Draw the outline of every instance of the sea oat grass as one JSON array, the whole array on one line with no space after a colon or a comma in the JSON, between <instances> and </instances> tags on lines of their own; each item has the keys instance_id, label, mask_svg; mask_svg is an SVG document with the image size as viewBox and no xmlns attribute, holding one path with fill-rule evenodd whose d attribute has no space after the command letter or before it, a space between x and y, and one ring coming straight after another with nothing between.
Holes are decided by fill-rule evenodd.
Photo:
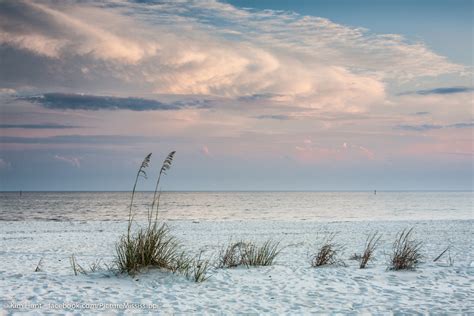
<instances>
[{"instance_id":1,"label":"sea oat grass","mask_svg":"<svg viewBox=\"0 0 474 316\"><path fill-rule=\"evenodd\" d=\"M392 254L390 258L389 270L412 270L416 268L419 264L422 258L421 251L422 243L418 241L413 238L413 228L407 230L405 229L398 233L392 247Z\"/></svg>"},{"instance_id":2,"label":"sea oat grass","mask_svg":"<svg viewBox=\"0 0 474 316\"><path fill-rule=\"evenodd\" d=\"M331 232L327 237L323 239L322 243L318 250L311 258L311 267L320 267L330 265L340 265L344 266L346 264L338 258L341 251L342 253L343 247L339 244L334 242L336 234Z\"/></svg>"},{"instance_id":3,"label":"sea oat grass","mask_svg":"<svg viewBox=\"0 0 474 316\"><path fill-rule=\"evenodd\" d=\"M191 260L189 265L186 266L185 275L188 279L198 283L206 281L210 277L209 272L211 266L211 262L207 259L203 259L202 256L203 252L200 252L195 258Z\"/></svg>"},{"instance_id":4,"label":"sea oat grass","mask_svg":"<svg viewBox=\"0 0 474 316\"><path fill-rule=\"evenodd\" d=\"M279 242L275 242L271 240L267 240L262 245L258 245L251 243L246 243L243 252L243 263L247 266L268 266L272 265L275 259L281 251L280 244Z\"/></svg>"},{"instance_id":5,"label":"sea oat grass","mask_svg":"<svg viewBox=\"0 0 474 316\"><path fill-rule=\"evenodd\" d=\"M119 271L133 274L146 267L162 268L177 271L176 265L180 257L180 247L179 243L174 236L172 236L168 227L165 223L160 225L153 225L149 228L145 229L141 228L134 234L129 237L123 235L116 247L117 256L116 263Z\"/></svg>"},{"instance_id":6,"label":"sea oat grass","mask_svg":"<svg viewBox=\"0 0 474 316\"><path fill-rule=\"evenodd\" d=\"M366 242L365 246L364 251L359 260L360 264L359 267L362 269L366 268L367 265L369 261L373 260L374 254L375 251L380 241L381 237L381 235L376 232L371 235L368 236Z\"/></svg>"},{"instance_id":7,"label":"sea oat grass","mask_svg":"<svg viewBox=\"0 0 474 316\"><path fill-rule=\"evenodd\" d=\"M271 240L267 240L263 244L259 245L252 242L247 242L241 241L229 244L228 246L221 248L218 257L217 268L233 268L241 265L250 266L268 266L272 265L275 259L280 253L282 249L279 242L275 242Z\"/></svg>"},{"instance_id":8,"label":"sea oat grass","mask_svg":"<svg viewBox=\"0 0 474 316\"><path fill-rule=\"evenodd\" d=\"M230 243L226 246L221 248L218 255L217 268L233 268L243 264L243 260L242 251L245 245L243 241L238 242Z\"/></svg>"},{"instance_id":9,"label":"sea oat grass","mask_svg":"<svg viewBox=\"0 0 474 316\"><path fill-rule=\"evenodd\" d=\"M71 254L70 261L71 267L73 270L75 276L77 276L79 274L85 274L86 276L87 272L86 269L83 268L77 261L74 254L72 256Z\"/></svg>"},{"instance_id":10,"label":"sea oat grass","mask_svg":"<svg viewBox=\"0 0 474 316\"><path fill-rule=\"evenodd\" d=\"M171 167L175 155L175 151L171 151L167 156L163 162L159 172L152 201L147 214L147 219L148 225L144 227L138 226L134 233L132 230L132 225L134 221L133 201L139 177L146 178L147 175L145 169L149 166L151 153L146 156L140 166L136 175L131 197L127 230L127 233L121 237L116 245L116 254L115 263L119 272L133 275L146 268L154 268L165 269L175 273L179 273L197 282L202 282L208 278L207 274L210 266L209 261L202 259L200 254L197 258L192 258L183 251L181 246L177 239L171 234L167 225L159 221L158 217L159 201L161 193L159 187L161 178Z\"/></svg>"}]
</instances>

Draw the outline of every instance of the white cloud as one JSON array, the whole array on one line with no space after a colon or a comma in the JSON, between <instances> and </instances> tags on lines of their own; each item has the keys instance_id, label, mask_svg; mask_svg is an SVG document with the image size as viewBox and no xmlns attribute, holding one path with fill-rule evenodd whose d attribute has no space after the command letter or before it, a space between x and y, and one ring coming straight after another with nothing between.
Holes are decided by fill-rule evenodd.
<instances>
[{"instance_id":1,"label":"white cloud","mask_svg":"<svg viewBox=\"0 0 474 316\"><path fill-rule=\"evenodd\" d=\"M266 10L260 11L239 9L227 4L211 1L186 1L144 4L121 1L109 1L97 3L69 2L64 3L27 1L15 2L8 1L4 4L11 12L1 26L0 43L51 58L52 68L62 75L60 82L100 80L108 76L129 85L130 91L141 91L158 94L184 94L211 95L230 98L260 94L272 94L281 96L275 103L310 108L350 112L359 112L384 101L387 81L403 81L425 76L431 76L462 71L463 67L454 64L431 51L421 43L410 43L397 34L375 35L363 29L340 25L323 18ZM70 71L71 63L79 63L78 71ZM23 23L22 27L14 27L14 23Z\"/></svg>"},{"instance_id":2,"label":"white cloud","mask_svg":"<svg viewBox=\"0 0 474 316\"><path fill-rule=\"evenodd\" d=\"M17 92L13 89L7 88L0 88L0 95L12 95L16 93Z\"/></svg>"},{"instance_id":3,"label":"white cloud","mask_svg":"<svg viewBox=\"0 0 474 316\"><path fill-rule=\"evenodd\" d=\"M80 162L81 158L79 157L68 157L59 155L55 155L54 158L54 159L65 162L75 167L80 168L81 164Z\"/></svg>"}]
</instances>

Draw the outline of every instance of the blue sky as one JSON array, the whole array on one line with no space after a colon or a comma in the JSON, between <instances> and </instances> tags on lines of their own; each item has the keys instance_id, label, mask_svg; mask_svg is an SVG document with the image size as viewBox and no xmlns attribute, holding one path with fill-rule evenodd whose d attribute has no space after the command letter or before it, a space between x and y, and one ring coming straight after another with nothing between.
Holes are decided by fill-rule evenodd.
<instances>
[{"instance_id":1,"label":"blue sky","mask_svg":"<svg viewBox=\"0 0 474 316\"><path fill-rule=\"evenodd\" d=\"M391 33L402 34L408 38L422 41L434 50L456 62L472 65L473 38L473 1L467 0L454 0L450 1L442 0L350 0L295 0L291 1L273 0L231 0L227 2L239 7L245 7L259 9L269 9L291 11L297 12L303 15L310 15L326 17L337 23L358 27L364 27L375 33Z\"/></svg>"},{"instance_id":2,"label":"blue sky","mask_svg":"<svg viewBox=\"0 0 474 316\"><path fill-rule=\"evenodd\" d=\"M151 175L157 173L161 162L169 151L177 150L175 163L163 188L171 190L471 190L473 185L473 71L472 1L446 1L330 0L322 1L125 1L83 1L21 0L0 2L0 190L129 190L137 167L148 152L153 152ZM153 181L141 183L141 189L153 189Z\"/></svg>"}]
</instances>

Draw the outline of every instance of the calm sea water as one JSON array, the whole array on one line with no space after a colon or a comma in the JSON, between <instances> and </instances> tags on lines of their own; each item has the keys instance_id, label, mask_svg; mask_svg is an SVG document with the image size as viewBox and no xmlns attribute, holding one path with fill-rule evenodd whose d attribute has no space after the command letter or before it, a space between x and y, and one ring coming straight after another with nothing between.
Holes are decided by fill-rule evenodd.
<instances>
[{"instance_id":1,"label":"calm sea water","mask_svg":"<svg viewBox=\"0 0 474 316\"><path fill-rule=\"evenodd\" d=\"M379 192L375 195L371 192L164 192L161 197L160 216L165 219L174 220L299 220L333 221L356 220L466 219L474 219L473 203L474 192ZM2 192L0 196L0 220L54 220L58 221L81 220L127 220L130 200L130 192L23 192L21 196L18 192ZM152 197L152 193L140 192L136 194L134 206L138 219L144 219Z\"/></svg>"}]
</instances>

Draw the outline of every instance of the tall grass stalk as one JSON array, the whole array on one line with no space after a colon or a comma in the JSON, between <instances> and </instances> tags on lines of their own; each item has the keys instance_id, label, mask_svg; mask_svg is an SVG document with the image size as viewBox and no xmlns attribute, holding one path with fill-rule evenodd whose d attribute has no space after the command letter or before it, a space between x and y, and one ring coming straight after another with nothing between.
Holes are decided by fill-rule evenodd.
<instances>
[{"instance_id":1,"label":"tall grass stalk","mask_svg":"<svg viewBox=\"0 0 474 316\"><path fill-rule=\"evenodd\" d=\"M151 159L152 153L148 153L150 154L146 155L139 168L137 173L132 191L130 205L129 214L128 225L127 234L127 238L130 239L131 228L133 219L133 202L137 184L140 176L147 178L147 175L145 170L149 165Z\"/></svg>"},{"instance_id":2,"label":"tall grass stalk","mask_svg":"<svg viewBox=\"0 0 474 316\"><path fill-rule=\"evenodd\" d=\"M162 176L170 169L176 151L172 151L163 162L158 177L151 207L148 211L148 225L145 227L138 227L137 231L132 234L131 229L134 216L133 207L133 200L138 180L142 176L146 178L147 175L145 169L149 166L151 153L147 155L140 166L136 176L131 199L127 235L122 236L116 246L116 264L120 272L134 274L140 270L147 267L163 268L175 272L186 272L192 266L191 261L181 249L180 245L176 238L172 236L167 225L158 221L159 185Z\"/></svg>"},{"instance_id":3,"label":"tall grass stalk","mask_svg":"<svg viewBox=\"0 0 474 316\"><path fill-rule=\"evenodd\" d=\"M43 257L42 259L41 257L34 271L35 272L41 272L42 270Z\"/></svg>"},{"instance_id":4,"label":"tall grass stalk","mask_svg":"<svg viewBox=\"0 0 474 316\"><path fill-rule=\"evenodd\" d=\"M87 272L77 261L74 254L70 257L70 263L72 268L75 275L76 277L79 273L82 274L87 274Z\"/></svg>"},{"instance_id":5,"label":"tall grass stalk","mask_svg":"<svg viewBox=\"0 0 474 316\"><path fill-rule=\"evenodd\" d=\"M172 150L168 155L163 162L157 180L154 193L153 200L151 206L151 213L149 219L149 224L151 223L151 219L153 215L153 212L155 212L155 223L157 222L158 216L159 203L159 199L161 195L161 191L159 191L159 185L162 175L166 175L166 171L170 169L176 152ZM156 206L156 212L155 209L155 204Z\"/></svg>"}]
</instances>

